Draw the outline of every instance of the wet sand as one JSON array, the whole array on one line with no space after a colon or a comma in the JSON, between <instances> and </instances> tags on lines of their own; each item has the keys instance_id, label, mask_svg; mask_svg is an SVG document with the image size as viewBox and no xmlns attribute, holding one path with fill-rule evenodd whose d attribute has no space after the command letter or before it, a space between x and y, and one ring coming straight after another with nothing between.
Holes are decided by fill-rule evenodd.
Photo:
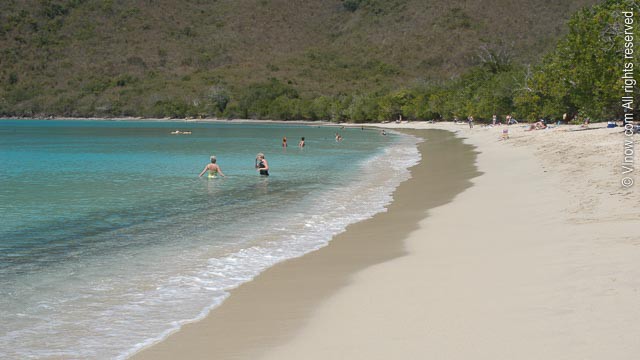
<instances>
[{"instance_id":1,"label":"wet sand","mask_svg":"<svg viewBox=\"0 0 640 360\"><path fill-rule=\"evenodd\" d=\"M256 359L267 350L285 343L306 324L319 304L352 282L352 277L355 273L373 265L406 255L404 239L412 232L418 229L418 222L428 216L428 210L452 201L455 196L471 185L470 179L479 174L474 166L475 154L472 146L465 144L450 132L439 130L403 130L426 139L418 146L423 160L411 169L412 177L397 188L387 212L377 214L372 218L349 226L344 233L337 235L328 246L299 258L288 260L269 269L253 280L232 291L230 297L203 320L185 326L165 340L135 355L133 359Z\"/></svg>"}]
</instances>

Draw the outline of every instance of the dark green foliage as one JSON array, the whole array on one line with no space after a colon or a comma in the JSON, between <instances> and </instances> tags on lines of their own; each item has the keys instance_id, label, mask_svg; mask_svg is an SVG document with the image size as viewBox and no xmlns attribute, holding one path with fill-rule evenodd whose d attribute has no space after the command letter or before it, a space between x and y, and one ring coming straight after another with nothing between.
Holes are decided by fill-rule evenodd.
<instances>
[{"instance_id":1,"label":"dark green foliage","mask_svg":"<svg viewBox=\"0 0 640 360\"><path fill-rule=\"evenodd\" d=\"M547 55L541 65L535 68L534 73L530 75L526 88L513 100L523 111L523 115L530 118L541 117L561 117L563 113L569 113L570 117L578 115L600 119L612 118L621 115L620 98L624 83L621 77L624 64L623 22L622 11L634 10L637 15L640 10L638 4L619 0L609 0L600 5L584 9L575 14L569 22L569 34L558 43L555 50ZM633 33L635 40L640 39L640 27L635 24ZM636 107L639 99L637 84L634 89ZM637 60L635 68L638 69Z\"/></svg>"},{"instance_id":2,"label":"dark green foliage","mask_svg":"<svg viewBox=\"0 0 640 360\"><path fill-rule=\"evenodd\" d=\"M295 104L294 100L299 97L298 92L292 87L283 83L273 77L267 82L254 84L249 86L240 94L237 106L237 116L245 118L280 118L284 119L291 118L291 114L295 112Z\"/></svg>"},{"instance_id":3,"label":"dark green foliage","mask_svg":"<svg viewBox=\"0 0 640 360\"><path fill-rule=\"evenodd\" d=\"M212 86L206 95L209 104L208 107L207 115L213 115L218 116L222 115L225 111L230 99L228 92L222 87L218 86Z\"/></svg>"},{"instance_id":4,"label":"dark green foliage","mask_svg":"<svg viewBox=\"0 0 640 360\"><path fill-rule=\"evenodd\" d=\"M343 6L347 11L354 12L359 8L361 0L344 0L343 2Z\"/></svg>"},{"instance_id":5,"label":"dark green foliage","mask_svg":"<svg viewBox=\"0 0 640 360\"><path fill-rule=\"evenodd\" d=\"M154 104L152 109L154 118L155 117L183 118L186 117L189 110L189 106L185 102L173 99L169 100L164 100L158 101Z\"/></svg>"},{"instance_id":6,"label":"dark green foliage","mask_svg":"<svg viewBox=\"0 0 640 360\"><path fill-rule=\"evenodd\" d=\"M10 73L8 78L8 82L10 85L14 85L14 84L18 83L18 78L17 74L12 72L13 73Z\"/></svg>"},{"instance_id":7,"label":"dark green foliage","mask_svg":"<svg viewBox=\"0 0 640 360\"><path fill-rule=\"evenodd\" d=\"M62 4L58 3L48 0L41 0L42 11L45 16L50 19L54 19L55 17L65 15L68 13L68 9L63 6Z\"/></svg>"}]
</instances>

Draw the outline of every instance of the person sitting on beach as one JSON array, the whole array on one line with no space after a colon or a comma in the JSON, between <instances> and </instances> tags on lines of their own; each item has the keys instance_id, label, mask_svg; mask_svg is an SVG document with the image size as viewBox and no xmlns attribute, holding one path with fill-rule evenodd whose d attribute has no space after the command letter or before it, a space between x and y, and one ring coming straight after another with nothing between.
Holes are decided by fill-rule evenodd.
<instances>
[{"instance_id":1,"label":"person sitting on beach","mask_svg":"<svg viewBox=\"0 0 640 360\"><path fill-rule=\"evenodd\" d=\"M304 148L305 144L305 137L301 137L301 139L298 144L298 145L300 148Z\"/></svg>"},{"instance_id":2,"label":"person sitting on beach","mask_svg":"<svg viewBox=\"0 0 640 360\"><path fill-rule=\"evenodd\" d=\"M256 159L255 167L256 167L261 175L265 176L269 176L269 171L268 173L269 167L268 162L267 162L263 153L258 153Z\"/></svg>"},{"instance_id":3,"label":"person sitting on beach","mask_svg":"<svg viewBox=\"0 0 640 360\"><path fill-rule=\"evenodd\" d=\"M582 126L581 124L581 128L587 128L589 127L590 119L591 118L587 117L584 120Z\"/></svg>"},{"instance_id":4,"label":"person sitting on beach","mask_svg":"<svg viewBox=\"0 0 640 360\"><path fill-rule=\"evenodd\" d=\"M216 156L211 156L210 159L211 163L206 165L202 172L198 175L201 177L205 174L204 173L208 171L208 178L212 179L217 177L217 174L219 174L224 177L225 177L219 165L217 165L217 160Z\"/></svg>"},{"instance_id":5,"label":"person sitting on beach","mask_svg":"<svg viewBox=\"0 0 640 360\"><path fill-rule=\"evenodd\" d=\"M525 130L526 131L539 130L547 128L547 125L543 122L545 121L540 120L540 121L530 125L529 129Z\"/></svg>"}]
</instances>

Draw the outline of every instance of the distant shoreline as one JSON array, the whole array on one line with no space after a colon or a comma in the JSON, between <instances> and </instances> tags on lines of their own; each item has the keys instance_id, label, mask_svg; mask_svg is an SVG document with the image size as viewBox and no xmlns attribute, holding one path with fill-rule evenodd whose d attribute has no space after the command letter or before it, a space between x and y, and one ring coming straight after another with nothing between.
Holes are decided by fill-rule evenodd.
<instances>
[{"instance_id":1,"label":"distant shoreline","mask_svg":"<svg viewBox=\"0 0 640 360\"><path fill-rule=\"evenodd\" d=\"M324 120L311 121L309 120L268 120L246 119L229 119L207 118L200 119L178 118L154 118L132 117L50 117L0 117L3 120L28 120L61 121L132 121L165 122L207 123L265 123L292 124L315 124L338 125L338 123L331 122Z\"/></svg>"}]
</instances>

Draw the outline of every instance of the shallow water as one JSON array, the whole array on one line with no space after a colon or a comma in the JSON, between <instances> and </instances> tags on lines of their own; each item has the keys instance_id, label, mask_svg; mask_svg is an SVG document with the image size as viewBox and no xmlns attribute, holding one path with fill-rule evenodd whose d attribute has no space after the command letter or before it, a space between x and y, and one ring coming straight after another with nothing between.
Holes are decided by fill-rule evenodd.
<instances>
[{"instance_id":1,"label":"shallow water","mask_svg":"<svg viewBox=\"0 0 640 360\"><path fill-rule=\"evenodd\" d=\"M105 358L124 357L144 345L162 338L185 322L202 317L228 295L228 290L250 279L270 265L321 247L349 224L384 210L394 188L409 176L407 168L419 160L415 138L392 134L382 137L377 131L296 125L170 122L0 120L0 319L0 358ZM227 178L210 179L196 177L214 153ZM269 178L258 176L254 168L255 153L264 152L271 168ZM307 147L301 150L295 146L300 137L305 135ZM170 135L176 129L193 131L191 135ZM346 138L338 144L333 138L337 130ZM290 145L285 151L280 144L285 135Z\"/></svg>"}]
</instances>

